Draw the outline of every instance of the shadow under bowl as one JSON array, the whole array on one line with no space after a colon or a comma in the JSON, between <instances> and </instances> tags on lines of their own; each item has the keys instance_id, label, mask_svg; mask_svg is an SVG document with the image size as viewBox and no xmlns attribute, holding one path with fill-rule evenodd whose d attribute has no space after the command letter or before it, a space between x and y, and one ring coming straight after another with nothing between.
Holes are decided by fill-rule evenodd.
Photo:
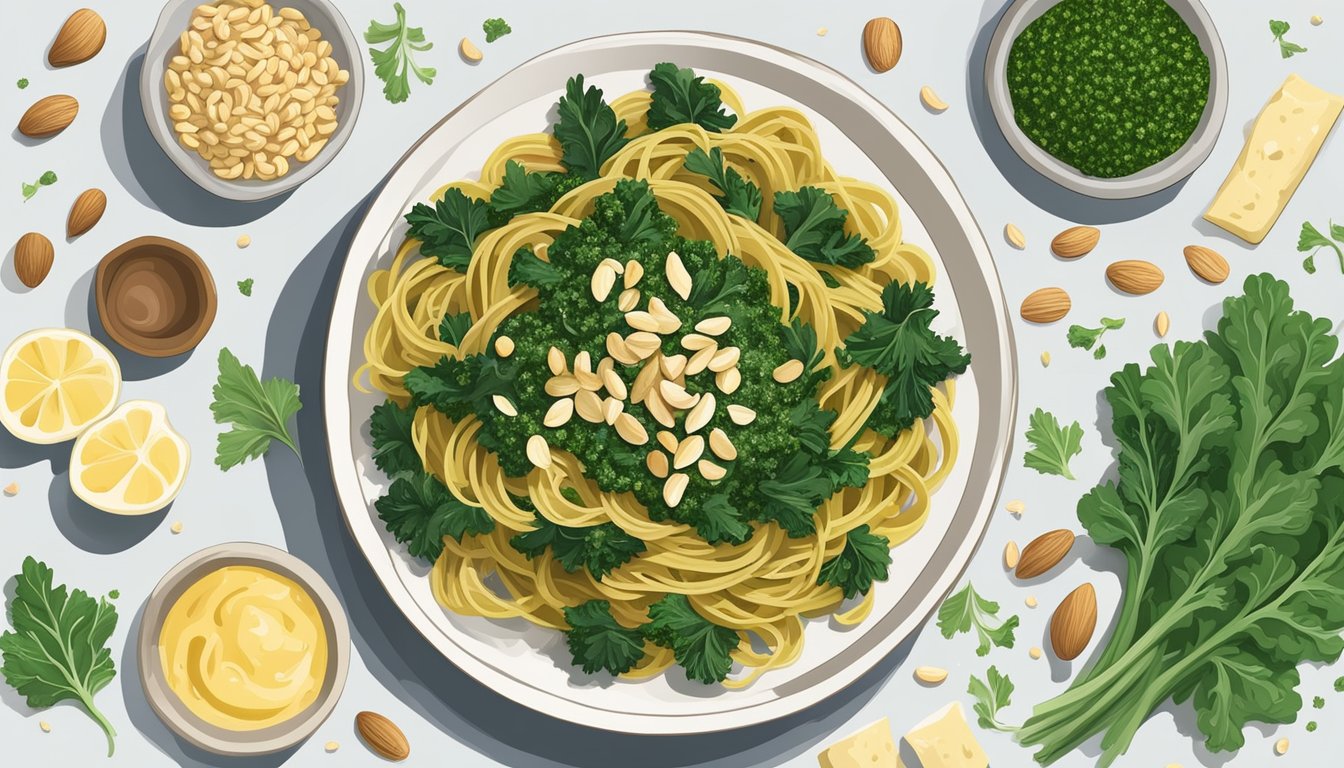
<instances>
[{"instance_id":1,"label":"shadow under bowl","mask_svg":"<svg viewBox=\"0 0 1344 768\"><path fill-rule=\"evenodd\" d=\"M129 350L150 357L169 357L189 351L199 344L213 324L217 307L217 294L213 277L202 259L188 247L166 238L147 236L131 240L109 252L99 263L95 279L96 306L104 328L112 339Z\"/></svg>"}]
</instances>

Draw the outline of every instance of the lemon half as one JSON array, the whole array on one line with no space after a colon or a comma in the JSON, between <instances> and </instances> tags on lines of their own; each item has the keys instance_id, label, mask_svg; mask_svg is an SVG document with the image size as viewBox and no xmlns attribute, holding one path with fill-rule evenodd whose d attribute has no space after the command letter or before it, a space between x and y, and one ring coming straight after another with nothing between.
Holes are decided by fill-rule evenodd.
<instances>
[{"instance_id":1,"label":"lemon half","mask_svg":"<svg viewBox=\"0 0 1344 768\"><path fill-rule=\"evenodd\" d=\"M154 401L127 401L105 419L93 425L79 437L73 448L69 473L70 481L74 493L91 506L110 513L128 515L147 514L163 508L177 496L183 485L189 464L190 453L188 444L172 427L162 406Z\"/></svg>"},{"instance_id":2,"label":"lemon half","mask_svg":"<svg viewBox=\"0 0 1344 768\"><path fill-rule=\"evenodd\" d=\"M44 444L58 443L76 437L90 424L106 416L114 408L120 393L122 378L117 360L107 348L88 335L72 329L38 329L23 334L13 341L0 359L0 423L18 438L31 443Z\"/></svg>"}]
</instances>

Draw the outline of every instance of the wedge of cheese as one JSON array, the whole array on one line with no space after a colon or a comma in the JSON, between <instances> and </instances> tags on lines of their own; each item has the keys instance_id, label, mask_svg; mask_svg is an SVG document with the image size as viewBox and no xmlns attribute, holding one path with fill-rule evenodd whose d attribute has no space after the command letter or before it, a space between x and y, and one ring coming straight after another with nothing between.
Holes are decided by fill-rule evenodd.
<instances>
[{"instance_id":1,"label":"wedge of cheese","mask_svg":"<svg viewBox=\"0 0 1344 768\"><path fill-rule=\"evenodd\" d=\"M1259 244L1272 228L1313 162L1344 107L1344 98L1319 89L1293 73L1270 99L1256 120L1240 156L1204 216L1207 220L1252 244Z\"/></svg>"},{"instance_id":2,"label":"wedge of cheese","mask_svg":"<svg viewBox=\"0 0 1344 768\"><path fill-rule=\"evenodd\" d=\"M965 719L960 702L954 702L939 710L911 729L905 736L905 741L918 759L921 768L988 768L989 762L985 752L972 733Z\"/></svg>"},{"instance_id":3,"label":"wedge of cheese","mask_svg":"<svg viewBox=\"0 0 1344 768\"><path fill-rule=\"evenodd\" d=\"M888 719L885 717L852 735L831 745L819 755L819 762L822 768L902 768L892 735Z\"/></svg>"}]
</instances>

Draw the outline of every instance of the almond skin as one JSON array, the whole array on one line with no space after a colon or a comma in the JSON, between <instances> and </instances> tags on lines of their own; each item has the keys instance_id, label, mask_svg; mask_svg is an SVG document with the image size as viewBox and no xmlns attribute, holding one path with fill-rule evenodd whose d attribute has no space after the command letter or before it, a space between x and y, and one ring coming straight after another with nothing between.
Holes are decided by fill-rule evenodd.
<instances>
[{"instance_id":1,"label":"almond skin","mask_svg":"<svg viewBox=\"0 0 1344 768\"><path fill-rule=\"evenodd\" d=\"M1150 293L1161 286L1165 277L1163 271L1153 263L1142 260L1122 260L1113 263L1106 268L1106 277L1116 289L1131 295L1142 295Z\"/></svg>"},{"instance_id":2,"label":"almond skin","mask_svg":"<svg viewBox=\"0 0 1344 768\"><path fill-rule=\"evenodd\" d=\"M95 11L86 8L75 11L66 21L57 35L48 53L48 61L54 67L61 67L73 65L89 60L101 51L106 39L106 26L102 18Z\"/></svg>"},{"instance_id":3,"label":"almond skin","mask_svg":"<svg viewBox=\"0 0 1344 768\"><path fill-rule=\"evenodd\" d=\"M355 718L358 732L368 747L379 756L391 761L400 761L406 759L410 753L409 744L403 732L385 716L371 711L360 711Z\"/></svg>"},{"instance_id":4,"label":"almond skin","mask_svg":"<svg viewBox=\"0 0 1344 768\"><path fill-rule=\"evenodd\" d=\"M1046 573L1060 563L1070 550L1075 540L1074 534L1066 529L1058 529L1044 533L1026 545L1017 564L1015 574L1018 579L1031 579Z\"/></svg>"},{"instance_id":5,"label":"almond skin","mask_svg":"<svg viewBox=\"0 0 1344 768\"><path fill-rule=\"evenodd\" d=\"M865 56L872 69L879 73L887 72L896 66L902 54L903 43L900 28L892 19L885 17L878 17L870 20L865 26L863 32L863 44Z\"/></svg>"},{"instance_id":6,"label":"almond skin","mask_svg":"<svg viewBox=\"0 0 1344 768\"><path fill-rule=\"evenodd\" d=\"M1062 258L1074 259L1085 255L1093 250L1099 242L1100 230L1094 227L1080 225L1068 228L1060 233L1052 240L1051 249L1054 254Z\"/></svg>"},{"instance_id":7,"label":"almond skin","mask_svg":"<svg viewBox=\"0 0 1344 768\"><path fill-rule=\"evenodd\" d=\"M67 238L73 238L86 232L99 222L105 211L107 200L105 193L95 187L81 193L76 199L72 206L67 219Z\"/></svg>"},{"instance_id":8,"label":"almond skin","mask_svg":"<svg viewBox=\"0 0 1344 768\"><path fill-rule=\"evenodd\" d=\"M32 105L22 116L17 128L23 135L35 138L50 136L62 131L73 122L78 112L78 102L74 97L67 95L53 95L44 98Z\"/></svg>"},{"instance_id":9,"label":"almond skin","mask_svg":"<svg viewBox=\"0 0 1344 768\"><path fill-rule=\"evenodd\" d=\"M1089 644L1095 629L1097 618L1097 607L1095 591L1090 583L1085 583L1067 595L1053 614L1050 627L1050 639L1055 655L1061 660L1070 661L1078 657Z\"/></svg>"},{"instance_id":10,"label":"almond skin","mask_svg":"<svg viewBox=\"0 0 1344 768\"><path fill-rule=\"evenodd\" d=\"M40 233L30 232L23 235L16 244L14 254L14 265L16 274L24 285L33 289L43 282L49 273L54 261L54 250L51 241Z\"/></svg>"},{"instance_id":11,"label":"almond skin","mask_svg":"<svg viewBox=\"0 0 1344 768\"><path fill-rule=\"evenodd\" d=\"M1197 245L1191 245L1184 248L1184 255L1188 265L1193 273L1202 280L1214 284L1219 284L1225 281L1230 273L1230 266L1226 259L1219 253L1206 247Z\"/></svg>"},{"instance_id":12,"label":"almond skin","mask_svg":"<svg viewBox=\"0 0 1344 768\"><path fill-rule=\"evenodd\" d=\"M1071 308L1071 301L1069 295L1062 288L1054 287L1048 287L1036 290L1027 296L1023 301L1020 308L1021 317L1029 322L1038 323L1050 323L1061 319L1067 315Z\"/></svg>"}]
</instances>

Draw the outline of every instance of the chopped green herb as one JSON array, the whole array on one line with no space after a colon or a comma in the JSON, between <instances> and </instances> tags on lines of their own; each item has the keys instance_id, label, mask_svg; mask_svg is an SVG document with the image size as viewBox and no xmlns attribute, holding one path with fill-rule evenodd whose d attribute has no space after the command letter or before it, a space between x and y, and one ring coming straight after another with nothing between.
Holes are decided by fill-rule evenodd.
<instances>
[{"instance_id":1,"label":"chopped green herb","mask_svg":"<svg viewBox=\"0 0 1344 768\"><path fill-rule=\"evenodd\" d=\"M649 608L650 623L644 629L644 636L655 644L673 649L676 660L684 669L688 678L707 684L717 683L725 679L732 666L731 652L740 645L741 639L737 631L711 623L695 611L686 595L672 593L666 595Z\"/></svg>"},{"instance_id":2,"label":"chopped green herb","mask_svg":"<svg viewBox=\"0 0 1344 768\"><path fill-rule=\"evenodd\" d=\"M664 62L656 65L649 74L653 89L647 119L650 130L659 130L679 124L692 123L712 132L721 132L729 129L737 122L737 116L727 114L721 100L721 92L717 85L707 82L688 68L678 68L675 64Z\"/></svg>"},{"instance_id":3,"label":"chopped green herb","mask_svg":"<svg viewBox=\"0 0 1344 768\"><path fill-rule=\"evenodd\" d=\"M26 78L19 78L17 82L17 87L22 90L27 88L29 84L29 80Z\"/></svg>"},{"instance_id":4,"label":"chopped green herb","mask_svg":"<svg viewBox=\"0 0 1344 768\"><path fill-rule=\"evenodd\" d=\"M976 651L977 655L985 656L993 646L1012 648L1015 641L1014 633L1020 619L1014 615L999 623L997 619L999 604L981 597L968 581L964 588L948 597L939 609L937 623L943 637L950 638L957 634L966 633L974 629L979 639L979 644Z\"/></svg>"},{"instance_id":5,"label":"chopped green herb","mask_svg":"<svg viewBox=\"0 0 1344 768\"><path fill-rule=\"evenodd\" d=\"M237 287L240 293L245 296L251 297L254 283L254 278L248 278L237 282Z\"/></svg>"},{"instance_id":6,"label":"chopped green herb","mask_svg":"<svg viewBox=\"0 0 1344 768\"><path fill-rule=\"evenodd\" d=\"M276 439L292 449L297 456L301 454L287 426L289 421L301 408L298 385L278 377L261 382L251 366L244 365L226 348L221 348L218 359L219 375L213 391L212 413L217 424L232 424L232 430L218 435L215 463L225 470L265 454Z\"/></svg>"},{"instance_id":7,"label":"chopped green herb","mask_svg":"<svg viewBox=\"0 0 1344 768\"><path fill-rule=\"evenodd\" d=\"M485 34L487 43L491 43L500 38L512 32L511 26L502 18L491 18L484 21L482 27Z\"/></svg>"},{"instance_id":8,"label":"chopped green herb","mask_svg":"<svg viewBox=\"0 0 1344 768\"><path fill-rule=\"evenodd\" d=\"M574 663L579 665L585 673L591 674L599 670L604 670L616 676L628 671L644 657L644 639L639 629L628 628L617 623L611 613L610 603L605 600L590 600L578 606L564 608L565 621L571 626L565 632Z\"/></svg>"},{"instance_id":9,"label":"chopped green herb","mask_svg":"<svg viewBox=\"0 0 1344 768\"><path fill-rule=\"evenodd\" d=\"M57 180L56 174L52 171L48 170L42 174L37 181L31 184L26 183L22 183L22 194L25 202L34 196L41 187L53 185Z\"/></svg>"},{"instance_id":10,"label":"chopped green herb","mask_svg":"<svg viewBox=\"0 0 1344 768\"><path fill-rule=\"evenodd\" d=\"M1312 274L1316 273L1316 266L1314 261L1317 251L1325 247L1331 248L1337 254L1341 267L1344 272L1344 249L1340 248L1340 243L1344 243L1344 226L1336 225L1332 221L1327 224L1331 237L1327 237L1310 222L1303 222L1297 246L1299 252L1309 253L1308 257L1304 260L1302 266L1307 273Z\"/></svg>"},{"instance_id":11,"label":"chopped green herb","mask_svg":"<svg viewBox=\"0 0 1344 768\"><path fill-rule=\"evenodd\" d=\"M384 82L383 92L386 99L393 104L406 101L410 93L409 74L413 73L424 85L431 85L436 74L435 68L418 66L414 54L429 51L434 45L426 41L421 27L407 27L404 8L399 2L394 4L395 22L386 24L373 20L364 34L364 39L370 46L387 42L391 44L381 50L370 47L370 55L378 78Z\"/></svg>"},{"instance_id":12,"label":"chopped green herb","mask_svg":"<svg viewBox=\"0 0 1344 768\"><path fill-rule=\"evenodd\" d=\"M1005 725L998 720L998 711L1011 704L1011 695L1014 690L1014 685L1008 677L1000 673L994 665L987 669L986 681L971 675L967 692L974 697L973 710L977 716L978 723L983 729L1014 733L1018 728Z\"/></svg>"},{"instance_id":13,"label":"chopped green herb","mask_svg":"<svg viewBox=\"0 0 1344 768\"><path fill-rule=\"evenodd\" d=\"M1092 350L1094 359L1103 359L1107 353L1104 345L1097 345L1097 343L1107 330L1114 330L1122 328L1126 320L1103 317L1100 322L1102 326L1095 328L1089 328L1079 325L1071 325L1067 332L1067 338L1069 345L1073 348L1080 348L1086 350Z\"/></svg>"},{"instance_id":14,"label":"chopped green herb","mask_svg":"<svg viewBox=\"0 0 1344 768\"><path fill-rule=\"evenodd\" d=\"M1043 474L1052 474L1075 479L1067 463L1071 458L1081 452L1082 427L1076 421L1064 428L1055 416L1038 407L1030 416L1026 438L1032 446L1024 455L1024 465Z\"/></svg>"},{"instance_id":15,"label":"chopped green herb","mask_svg":"<svg viewBox=\"0 0 1344 768\"><path fill-rule=\"evenodd\" d=\"M1317 721L1310 721L1305 725L1305 729L1308 733L1317 731L1318 726Z\"/></svg>"},{"instance_id":16,"label":"chopped green herb","mask_svg":"<svg viewBox=\"0 0 1344 768\"><path fill-rule=\"evenodd\" d=\"M1323 709L1326 703L1324 698L1320 696L1314 696L1312 704L1315 709Z\"/></svg>"},{"instance_id":17,"label":"chopped green herb","mask_svg":"<svg viewBox=\"0 0 1344 768\"><path fill-rule=\"evenodd\" d=\"M1344 675L1334 680L1333 687L1336 692L1344 692Z\"/></svg>"},{"instance_id":18,"label":"chopped green herb","mask_svg":"<svg viewBox=\"0 0 1344 768\"><path fill-rule=\"evenodd\" d=\"M114 753L116 730L94 703L93 697L115 678L115 664L107 644L115 628L118 617L114 606L105 599L96 600L81 589L69 590L66 585L53 586L53 570L30 556L24 559L21 573L16 576L13 596L8 603L13 630L0 634L0 651L3 655L3 666L0 670L8 684L24 697L29 708L46 708L65 700L77 700L106 734L109 758Z\"/></svg>"},{"instance_id":19,"label":"chopped green herb","mask_svg":"<svg viewBox=\"0 0 1344 768\"><path fill-rule=\"evenodd\" d=\"M1284 39L1284 35L1292 28L1288 22L1280 20L1269 20L1269 27L1274 39L1279 45L1281 56L1284 59L1290 58L1296 54L1306 52L1307 48L1288 41Z\"/></svg>"}]
</instances>

